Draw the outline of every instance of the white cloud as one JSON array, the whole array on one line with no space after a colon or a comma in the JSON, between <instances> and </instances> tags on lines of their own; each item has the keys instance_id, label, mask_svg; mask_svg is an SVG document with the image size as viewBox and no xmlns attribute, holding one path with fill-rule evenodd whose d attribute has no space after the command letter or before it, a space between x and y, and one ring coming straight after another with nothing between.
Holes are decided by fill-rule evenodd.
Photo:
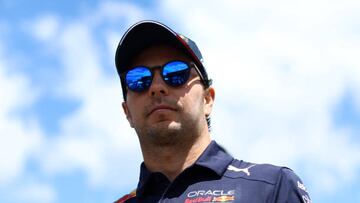
<instances>
[{"instance_id":1,"label":"white cloud","mask_svg":"<svg viewBox=\"0 0 360 203\"><path fill-rule=\"evenodd\" d=\"M103 187L122 188L136 187L138 174L133 171L139 171L138 167L141 161L141 156L135 133L130 128L123 114L121 105L122 99L121 87L114 68L113 74L108 75L104 72L102 56L111 56L112 62L117 44L99 44L97 39L107 42L114 42L114 31L109 29L96 36L94 34L98 26L110 19L119 20L127 25L141 14L141 10L127 4L109 2L99 5L99 11L94 14L61 25L58 30L57 37L53 44L63 64L66 79L58 87L58 94L63 97L74 99L80 102L80 107L60 122L61 129L58 136L49 139L39 155L42 164L43 170L49 174L56 174L78 170L84 171L87 175L91 187ZM114 14L117 7L120 11ZM101 49L109 52L101 53Z\"/></svg>"},{"instance_id":2,"label":"white cloud","mask_svg":"<svg viewBox=\"0 0 360 203\"><path fill-rule=\"evenodd\" d=\"M28 182L28 174L26 170L27 165L30 159L34 158L39 149L43 146L45 139L36 119L30 116L25 118L21 116L21 112L32 105L38 99L39 93L38 89L33 86L26 75L18 71L19 64L10 59L4 50L9 50L2 46L4 43L0 43L0 125L0 190L3 200L40 203L52 203L56 198L56 191L50 186L33 180ZM8 33L11 31L5 27Z\"/></svg>"},{"instance_id":3,"label":"white cloud","mask_svg":"<svg viewBox=\"0 0 360 203\"><path fill-rule=\"evenodd\" d=\"M21 182L23 183L12 191L10 193L14 200L32 203L50 203L55 202L56 198L57 198L55 190L50 186L46 184L35 182L25 182L27 183Z\"/></svg>"},{"instance_id":4,"label":"white cloud","mask_svg":"<svg viewBox=\"0 0 360 203\"><path fill-rule=\"evenodd\" d=\"M26 161L35 151L41 144L43 140L42 134L35 120L31 118L27 120L23 120L18 117L17 113L25 108L30 106L36 99L36 90L29 83L25 76L15 71L16 64L9 62L3 51L3 47L0 47L0 110L0 161L1 165L0 170L0 186L1 186L11 183L21 177L24 171Z\"/></svg>"},{"instance_id":5,"label":"white cloud","mask_svg":"<svg viewBox=\"0 0 360 203\"><path fill-rule=\"evenodd\" d=\"M26 23L26 28L27 30L30 26L30 29L33 35L38 39L44 41L49 41L50 39L54 39L59 31L59 21L57 17L52 15L48 15L46 16L42 16L36 20L32 23ZM33 25L31 26L28 25Z\"/></svg>"},{"instance_id":6,"label":"white cloud","mask_svg":"<svg viewBox=\"0 0 360 203\"><path fill-rule=\"evenodd\" d=\"M360 41L355 37L360 32L354 28L353 23L359 21L360 17L357 11L360 5L355 1L336 2L320 1L293 1L289 2L279 1L222 1L220 5L206 1L174 1L163 1L163 10L168 11L176 20L179 27L185 26L190 35L200 46L210 73L213 78L217 94L213 116L213 137L225 145L236 157L250 161L267 162L290 165L308 171L305 175L312 180L314 166L325 173L319 173L314 181L310 183L318 191L333 191L343 184L349 182L357 176L360 166L359 145L352 141L354 136L347 131L334 125L334 108L348 91L359 99L360 86L359 59L357 55ZM342 163L334 165L335 160Z\"/></svg>"},{"instance_id":7,"label":"white cloud","mask_svg":"<svg viewBox=\"0 0 360 203\"><path fill-rule=\"evenodd\" d=\"M137 157L128 158L128 151L133 151L138 148L136 142L136 137L129 127L127 122L123 115L121 106L122 98L120 84L115 75L107 76L101 68L100 59L91 31L85 27L69 25L65 30L62 40L61 51L67 74L68 81L64 84L66 93L81 100L82 106L74 114L69 116L62 124L64 137L56 141L56 149L60 150L55 152L56 156L61 156L64 160L55 159L50 156L49 159L58 164L53 167L59 169L58 166L64 161L74 163L72 164L64 164L68 167L77 166L86 170L90 178L91 184L112 184L112 176L124 176L119 178L124 185L136 183L137 176L129 178L118 172L125 170L136 170L138 166L131 166L128 168L127 164L121 161L115 163L114 160L130 160L134 158L140 161L139 153L135 153ZM108 53L112 55L114 52Z\"/></svg>"},{"instance_id":8,"label":"white cloud","mask_svg":"<svg viewBox=\"0 0 360 203\"><path fill-rule=\"evenodd\" d=\"M132 4L124 2L118 3L120 2L114 1L105 1L100 4L99 3L99 7L93 15L89 15L91 16L89 21L86 21L87 24L91 24L96 23L96 24L113 22L119 22L119 20L126 21L124 22L130 23L138 21L140 19L144 18L144 10ZM120 27L125 28L119 24L118 24L120 29Z\"/></svg>"}]
</instances>

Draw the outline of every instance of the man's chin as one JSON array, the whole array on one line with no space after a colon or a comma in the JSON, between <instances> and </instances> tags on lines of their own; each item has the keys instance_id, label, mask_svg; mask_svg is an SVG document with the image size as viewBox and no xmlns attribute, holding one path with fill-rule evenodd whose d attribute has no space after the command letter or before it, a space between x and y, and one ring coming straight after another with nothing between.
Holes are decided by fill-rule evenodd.
<instances>
[{"instance_id":1,"label":"man's chin","mask_svg":"<svg viewBox=\"0 0 360 203\"><path fill-rule=\"evenodd\" d=\"M172 122L168 121L162 121L150 127L145 136L150 139L152 143L158 145L163 146L168 145L172 145L178 142L179 137L180 139L181 131L181 126L180 124L173 121Z\"/></svg>"},{"instance_id":2,"label":"man's chin","mask_svg":"<svg viewBox=\"0 0 360 203\"><path fill-rule=\"evenodd\" d=\"M169 130L169 131L174 130L180 129L181 125L181 124L173 120L161 120L156 122L152 124L151 124L150 128L161 130L161 131L164 130L164 131Z\"/></svg>"}]
</instances>

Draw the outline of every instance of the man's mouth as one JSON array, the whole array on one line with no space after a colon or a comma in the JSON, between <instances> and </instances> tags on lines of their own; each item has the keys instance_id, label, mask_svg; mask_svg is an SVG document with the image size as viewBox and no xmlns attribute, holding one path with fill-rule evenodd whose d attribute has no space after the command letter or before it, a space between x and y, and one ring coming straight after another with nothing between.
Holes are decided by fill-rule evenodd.
<instances>
[{"instance_id":1,"label":"man's mouth","mask_svg":"<svg viewBox=\"0 0 360 203\"><path fill-rule=\"evenodd\" d=\"M177 111L176 108L170 107L172 106L164 105L157 105L153 107L152 107L147 115L149 116L150 115L156 112L169 111Z\"/></svg>"}]
</instances>

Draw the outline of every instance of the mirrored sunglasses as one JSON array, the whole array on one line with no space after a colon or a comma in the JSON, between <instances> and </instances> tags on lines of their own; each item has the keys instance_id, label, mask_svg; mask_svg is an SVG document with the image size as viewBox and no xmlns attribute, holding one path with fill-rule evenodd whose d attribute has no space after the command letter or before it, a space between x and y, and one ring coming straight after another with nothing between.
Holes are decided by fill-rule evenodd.
<instances>
[{"instance_id":1,"label":"mirrored sunglasses","mask_svg":"<svg viewBox=\"0 0 360 203\"><path fill-rule=\"evenodd\" d=\"M196 70L199 74L202 79L200 72L195 64L182 61L171 61L161 66L152 67L142 66L136 66L132 68L125 73L125 82L128 88L132 91L138 92L142 92L146 90L151 86L154 75L154 70L159 67L161 71L161 76L165 83L172 87L178 87L184 85L188 81L190 74L191 67L195 67Z\"/></svg>"}]
</instances>

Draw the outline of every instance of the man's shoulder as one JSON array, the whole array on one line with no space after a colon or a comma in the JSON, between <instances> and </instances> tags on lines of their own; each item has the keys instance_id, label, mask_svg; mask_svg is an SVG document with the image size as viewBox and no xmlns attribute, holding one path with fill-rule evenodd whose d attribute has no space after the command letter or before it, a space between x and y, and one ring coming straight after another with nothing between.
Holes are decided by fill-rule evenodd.
<instances>
[{"instance_id":1,"label":"man's shoulder","mask_svg":"<svg viewBox=\"0 0 360 203\"><path fill-rule=\"evenodd\" d=\"M235 159L228 167L224 175L229 178L236 179L241 179L244 184L250 183L258 190L261 185L266 187L270 185L272 186L274 191L273 194L274 202L302 202L311 203L311 199L305 186L299 177L290 169L286 167L282 167L269 164L258 164L241 161ZM255 181L257 183L254 185Z\"/></svg>"},{"instance_id":2,"label":"man's shoulder","mask_svg":"<svg viewBox=\"0 0 360 203\"><path fill-rule=\"evenodd\" d=\"M254 181L258 181L269 184L275 185L283 175L291 177L293 173L292 170L286 167L277 166L270 164L260 164L243 161L238 160L234 159L232 163L228 166L226 173L223 175L232 178L239 178L246 179Z\"/></svg>"},{"instance_id":3,"label":"man's shoulder","mask_svg":"<svg viewBox=\"0 0 360 203\"><path fill-rule=\"evenodd\" d=\"M113 203L128 203L133 202L130 200L133 200L136 196L136 190L134 190L128 194L125 195Z\"/></svg>"}]
</instances>

